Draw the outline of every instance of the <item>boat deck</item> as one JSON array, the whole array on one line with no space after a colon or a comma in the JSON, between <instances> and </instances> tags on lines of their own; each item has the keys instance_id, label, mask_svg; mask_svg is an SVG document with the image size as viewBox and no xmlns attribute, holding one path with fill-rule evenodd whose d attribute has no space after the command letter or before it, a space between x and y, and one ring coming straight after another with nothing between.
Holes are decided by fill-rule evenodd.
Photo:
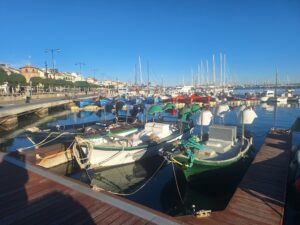
<instances>
[{"instance_id":1,"label":"boat deck","mask_svg":"<svg viewBox=\"0 0 300 225\"><path fill-rule=\"evenodd\" d=\"M212 212L210 216L205 218L196 218L193 216L184 216L177 218L186 224L195 224L216 225L222 224L231 225L242 224L275 225L283 223L284 208L285 202L289 160L290 160L291 136L284 133L278 133L276 134L268 134L266 140L247 171L225 210L216 212Z\"/></svg>"}]
</instances>

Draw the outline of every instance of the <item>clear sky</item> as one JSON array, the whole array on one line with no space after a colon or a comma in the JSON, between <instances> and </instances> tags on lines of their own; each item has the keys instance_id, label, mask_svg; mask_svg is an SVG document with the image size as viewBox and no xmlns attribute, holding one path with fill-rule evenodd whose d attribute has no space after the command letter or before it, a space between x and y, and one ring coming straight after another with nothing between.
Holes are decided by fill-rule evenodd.
<instances>
[{"instance_id":1,"label":"clear sky","mask_svg":"<svg viewBox=\"0 0 300 225\"><path fill-rule=\"evenodd\" d=\"M51 55L45 52L45 48L60 48L60 52L55 54L56 65L60 71L79 71L79 67L74 63L85 62L81 72L86 76L95 74L96 78L103 79L117 79L127 81L134 81L134 64L138 64L138 57L141 56L144 81L146 77L146 62L149 61L150 69L150 81L160 84L162 77L165 84L171 84L182 83L183 77L186 82L191 81L192 71L196 71L201 60L208 60L211 73L212 55L216 55L217 76L219 76L219 52L226 53L227 61L227 73L229 78L242 83L268 81L274 80L276 67L278 67L280 81L300 81L300 0L194 0L105 0L0 0L0 62L19 67L29 62L34 66L43 67L46 61L51 68Z\"/></svg>"}]
</instances>

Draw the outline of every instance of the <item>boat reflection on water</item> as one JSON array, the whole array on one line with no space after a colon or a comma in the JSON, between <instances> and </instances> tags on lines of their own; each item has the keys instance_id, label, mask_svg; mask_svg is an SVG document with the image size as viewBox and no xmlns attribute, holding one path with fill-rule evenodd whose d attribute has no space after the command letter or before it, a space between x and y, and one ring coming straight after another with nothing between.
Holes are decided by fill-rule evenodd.
<instances>
[{"instance_id":1,"label":"boat reflection on water","mask_svg":"<svg viewBox=\"0 0 300 225\"><path fill-rule=\"evenodd\" d=\"M113 167L106 169L97 169L89 170L89 174L91 181L91 185L109 192L119 194L131 194L137 191L142 188L145 184L150 179L154 178L159 169L164 165L164 160L159 157L155 156L146 160L140 160L139 162L128 164L121 166Z\"/></svg>"},{"instance_id":2,"label":"boat reflection on water","mask_svg":"<svg viewBox=\"0 0 300 225\"><path fill-rule=\"evenodd\" d=\"M276 108L299 108L300 106L300 104L298 103L288 103L288 104L276 102L272 103L271 102L269 103L261 103L262 110L263 109L267 111L273 112Z\"/></svg>"},{"instance_id":3,"label":"boat reflection on water","mask_svg":"<svg viewBox=\"0 0 300 225\"><path fill-rule=\"evenodd\" d=\"M274 104L270 105L272 104L265 103L261 103L262 110L263 109L267 111L272 112L274 111Z\"/></svg>"}]
</instances>

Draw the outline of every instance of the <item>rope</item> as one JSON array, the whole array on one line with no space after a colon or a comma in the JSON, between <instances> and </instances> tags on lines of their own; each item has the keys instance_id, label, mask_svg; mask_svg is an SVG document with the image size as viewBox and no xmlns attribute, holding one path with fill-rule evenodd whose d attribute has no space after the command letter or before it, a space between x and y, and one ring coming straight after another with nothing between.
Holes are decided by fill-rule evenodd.
<instances>
[{"instance_id":1,"label":"rope","mask_svg":"<svg viewBox=\"0 0 300 225\"><path fill-rule=\"evenodd\" d=\"M182 204L184 204L184 202L181 195L179 188L179 185L178 184L176 175L174 165L175 164L171 163L172 165L173 173L175 181L178 194Z\"/></svg>"},{"instance_id":2,"label":"rope","mask_svg":"<svg viewBox=\"0 0 300 225\"><path fill-rule=\"evenodd\" d=\"M171 163L175 163L181 166L186 166L184 164L178 161L172 157L170 160Z\"/></svg>"},{"instance_id":3,"label":"rope","mask_svg":"<svg viewBox=\"0 0 300 225\"><path fill-rule=\"evenodd\" d=\"M157 174L164 164L166 160L164 159L160 165L152 175L143 185L134 191L130 193L119 193L110 191L106 191L112 194L118 195L121 196L129 196L135 194L147 185Z\"/></svg>"},{"instance_id":4,"label":"rope","mask_svg":"<svg viewBox=\"0 0 300 225\"><path fill-rule=\"evenodd\" d=\"M106 159L105 159L102 161L98 163L97 162L97 166L101 166L102 164L111 160L121 153L122 152L123 152L125 147L124 145L121 151L117 151L114 155L111 156Z\"/></svg>"},{"instance_id":5,"label":"rope","mask_svg":"<svg viewBox=\"0 0 300 225\"><path fill-rule=\"evenodd\" d=\"M86 169L90 164L90 160L91 152L90 147L92 150L93 146L90 142L90 141L83 139L82 138L77 136L75 138L72 150L73 150L73 154L75 158L81 169ZM85 157L82 156L80 151L77 150L77 147L78 145L81 149L81 145L86 144L87 152ZM86 162L81 162L84 160L86 160Z\"/></svg>"},{"instance_id":6,"label":"rope","mask_svg":"<svg viewBox=\"0 0 300 225\"><path fill-rule=\"evenodd\" d=\"M47 135L45 139L44 139L40 142L36 144L35 142L34 144L34 142L30 137L26 135L27 138L32 144L33 142L33 146L30 146L33 147L34 145L38 145L41 144L47 140L52 134L52 132L50 132L49 135ZM25 149L27 149L26 147Z\"/></svg>"},{"instance_id":7,"label":"rope","mask_svg":"<svg viewBox=\"0 0 300 225\"><path fill-rule=\"evenodd\" d=\"M21 151L35 147L34 148L40 147L53 141L59 138L63 135L70 133L68 132L64 132L60 134L54 138L48 141L46 141L53 133L51 132L45 139L38 143L31 146L26 147L22 148L18 148L17 151Z\"/></svg>"},{"instance_id":8,"label":"rope","mask_svg":"<svg viewBox=\"0 0 300 225\"><path fill-rule=\"evenodd\" d=\"M93 149L93 144L86 140L79 137L76 137L76 144L73 145L73 152L76 159L78 163L82 169L86 169L90 160L91 152L88 148ZM111 160L121 153L124 152L125 147L126 146L122 145L122 150L120 151L118 151L113 155L107 158L93 166L94 167L100 167L102 164L107 162ZM77 143L79 146L83 144L84 143L86 143L87 147L87 157L82 158L81 154L77 150ZM87 162L83 163L81 161L83 160L87 160Z\"/></svg>"}]
</instances>

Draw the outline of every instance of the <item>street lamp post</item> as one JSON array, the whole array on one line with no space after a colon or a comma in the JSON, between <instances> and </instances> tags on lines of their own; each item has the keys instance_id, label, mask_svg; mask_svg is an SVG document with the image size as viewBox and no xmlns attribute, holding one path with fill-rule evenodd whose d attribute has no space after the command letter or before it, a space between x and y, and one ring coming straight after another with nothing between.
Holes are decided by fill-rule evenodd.
<instances>
[{"instance_id":1,"label":"street lamp post","mask_svg":"<svg viewBox=\"0 0 300 225\"><path fill-rule=\"evenodd\" d=\"M60 49L56 49L50 48L52 49L45 49L45 53L51 52L52 66L52 70L54 71L52 71L54 75L54 79L55 79L55 75L54 60L54 52L60 52Z\"/></svg>"},{"instance_id":2,"label":"street lamp post","mask_svg":"<svg viewBox=\"0 0 300 225\"><path fill-rule=\"evenodd\" d=\"M82 72L81 74L82 65L83 66L86 64L82 62L78 62L74 64L79 66L79 74L81 77Z\"/></svg>"},{"instance_id":3,"label":"street lamp post","mask_svg":"<svg viewBox=\"0 0 300 225\"><path fill-rule=\"evenodd\" d=\"M81 76L81 70L83 65L84 67L85 63L81 62L76 63L74 64L79 66L80 74Z\"/></svg>"}]
</instances>

